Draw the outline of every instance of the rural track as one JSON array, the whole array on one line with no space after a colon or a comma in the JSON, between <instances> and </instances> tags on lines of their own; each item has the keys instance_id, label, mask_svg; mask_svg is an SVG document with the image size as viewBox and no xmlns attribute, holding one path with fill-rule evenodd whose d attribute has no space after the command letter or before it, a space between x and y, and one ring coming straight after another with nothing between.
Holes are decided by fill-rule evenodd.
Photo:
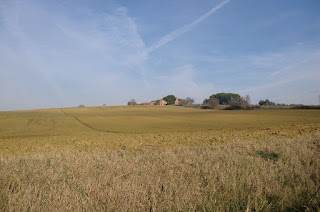
<instances>
[{"instance_id":1,"label":"rural track","mask_svg":"<svg viewBox=\"0 0 320 212\"><path fill-rule=\"evenodd\" d=\"M120 134L133 134L140 135L145 134L147 133L139 132L121 132L117 131L105 130L97 129L93 127L88 124L83 122L78 118L77 117L67 113L61 108L60 107L60 111L67 116L72 117L74 119L82 125L92 130L99 132L111 133ZM156 116L149 115L145 117L152 117L162 119L168 119ZM175 133L189 132L191 131L171 131ZM99 107L97 107L103 111L107 111L103 109L104 108ZM118 115L118 113L110 112L117 115ZM168 118L170 119L175 119L173 118ZM208 130L203 130L206 131Z\"/></svg>"},{"instance_id":2,"label":"rural track","mask_svg":"<svg viewBox=\"0 0 320 212\"><path fill-rule=\"evenodd\" d=\"M72 115L65 112L65 110L64 112L62 108L60 108L60 111L67 116L71 117L81 124L82 125L92 130L100 132L111 133L127 133L125 132L121 132L106 130L97 129L93 127L88 124L83 122L78 118Z\"/></svg>"},{"instance_id":3,"label":"rural track","mask_svg":"<svg viewBox=\"0 0 320 212\"><path fill-rule=\"evenodd\" d=\"M67 113L61 108L60 107L60 111L65 115L71 117L81 124L82 125L92 130L99 132L111 133L120 134L120 133L123 134L144 134L146 133L138 132L123 132L115 131L105 130L97 129L93 127L88 124L83 122L78 118L72 115ZM173 131L176 132L190 132L188 131ZM100 108L100 109L105 111L104 109ZM116 114L115 112L114 114Z\"/></svg>"}]
</instances>

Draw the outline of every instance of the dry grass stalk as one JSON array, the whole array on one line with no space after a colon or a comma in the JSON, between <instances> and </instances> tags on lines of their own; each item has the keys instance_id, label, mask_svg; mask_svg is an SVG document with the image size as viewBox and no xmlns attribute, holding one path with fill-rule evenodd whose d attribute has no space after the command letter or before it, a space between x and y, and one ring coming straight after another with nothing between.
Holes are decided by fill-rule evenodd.
<instances>
[{"instance_id":1,"label":"dry grass stalk","mask_svg":"<svg viewBox=\"0 0 320 212\"><path fill-rule=\"evenodd\" d=\"M64 152L36 153L29 155L20 155L2 156L0 162L0 204L2 208L11 211L146 211L163 211L167 210L186 211L237 211L250 210L263 211L286 210L319 210L320 196L316 191L320 185L320 134L312 136L305 136L293 139L270 139L248 142L236 141L223 144L219 144L191 147L171 148L163 151L153 150L136 151L116 150L90 152ZM261 156L260 152L279 154L275 159Z\"/></svg>"}]
</instances>

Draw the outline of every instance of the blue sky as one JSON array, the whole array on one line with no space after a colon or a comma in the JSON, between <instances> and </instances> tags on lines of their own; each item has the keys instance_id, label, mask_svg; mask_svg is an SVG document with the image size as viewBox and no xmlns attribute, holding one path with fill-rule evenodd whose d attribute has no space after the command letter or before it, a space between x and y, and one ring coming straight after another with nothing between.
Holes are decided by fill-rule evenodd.
<instances>
[{"instance_id":1,"label":"blue sky","mask_svg":"<svg viewBox=\"0 0 320 212\"><path fill-rule=\"evenodd\" d=\"M133 97L139 102L149 101L173 94L181 98L192 97L199 103L212 94L219 92L234 92L243 95L250 94L253 103L266 98L279 103L292 103L319 104L320 84L320 0L201 0L162 1L148 0L139 1L109 0L45 0L0 0L0 110L12 110L75 106L82 104L87 106L106 105L123 105Z\"/></svg>"}]
</instances>

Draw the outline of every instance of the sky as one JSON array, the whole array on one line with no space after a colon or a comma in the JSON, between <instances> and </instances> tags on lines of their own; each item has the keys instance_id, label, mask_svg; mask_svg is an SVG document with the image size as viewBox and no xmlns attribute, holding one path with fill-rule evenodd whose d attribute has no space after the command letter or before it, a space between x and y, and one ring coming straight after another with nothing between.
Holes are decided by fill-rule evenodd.
<instances>
[{"instance_id":1,"label":"sky","mask_svg":"<svg viewBox=\"0 0 320 212\"><path fill-rule=\"evenodd\" d=\"M0 0L0 111L65 107L75 107L81 104L88 106L115 105L124 105L133 98L139 103L154 100L172 94L180 98L193 97L198 104L214 93L229 92L250 95L252 103L256 104L259 100L268 99L277 103L298 104L320 104L320 0L180 0L138 0L134 1L114 0Z\"/></svg>"}]
</instances>

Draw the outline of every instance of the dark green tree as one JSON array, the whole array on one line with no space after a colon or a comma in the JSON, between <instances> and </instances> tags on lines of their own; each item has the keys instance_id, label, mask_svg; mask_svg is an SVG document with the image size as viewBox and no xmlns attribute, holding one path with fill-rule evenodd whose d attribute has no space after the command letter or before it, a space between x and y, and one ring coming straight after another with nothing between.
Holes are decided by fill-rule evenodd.
<instances>
[{"instance_id":1,"label":"dark green tree","mask_svg":"<svg viewBox=\"0 0 320 212\"><path fill-rule=\"evenodd\" d=\"M258 104L261 105L269 105L270 107L270 105L274 106L275 104L275 103L267 99L265 100L260 100Z\"/></svg>"},{"instance_id":2,"label":"dark green tree","mask_svg":"<svg viewBox=\"0 0 320 212\"><path fill-rule=\"evenodd\" d=\"M240 95L235 93L216 93L218 94L214 94L210 96L210 100L211 98L215 98L219 100L219 104L224 105L228 105L232 100L236 100L240 99Z\"/></svg>"},{"instance_id":3,"label":"dark green tree","mask_svg":"<svg viewBox=\"0 0 320 212\"><path fill-rule=\"evenodd\" d=\"M175 104L176 97L173 95L169 95L163 98L167 103L168 105L172 105Z\"/></svg>"}]
</instances>

